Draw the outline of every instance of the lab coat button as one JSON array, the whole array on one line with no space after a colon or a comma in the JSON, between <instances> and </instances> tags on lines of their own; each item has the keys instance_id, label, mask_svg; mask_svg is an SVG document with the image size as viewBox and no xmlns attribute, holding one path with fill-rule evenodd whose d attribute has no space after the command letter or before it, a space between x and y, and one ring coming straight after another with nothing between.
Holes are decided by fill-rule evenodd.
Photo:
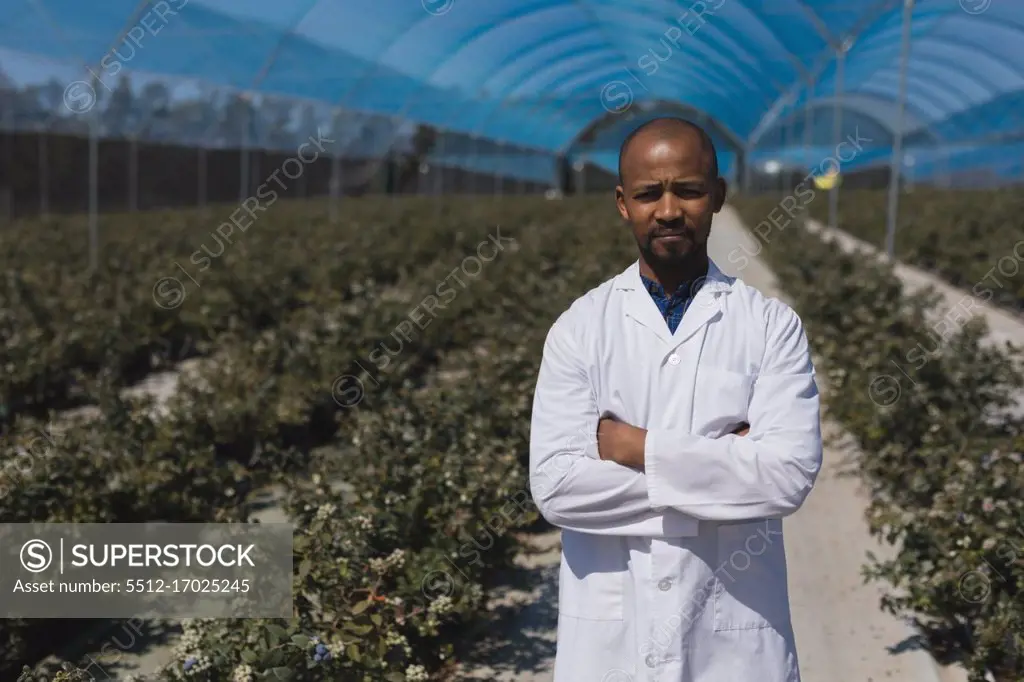
<instances>
[{"instance_id":1,"label":"lab coat button","mask_svg":"<svg viewBox=\"0 0 1024 682\"><path fill-rule=\"evenodd\" d=\"M668 359L670 364L674 365L678 365L680 362L680 357L675 354L671 354Z\"/></svg>"},{"instance_id":2,"label":"lab coat button","mask_svg":"<svg viewBox=\"0 0 1024 682\"><path fill-rule=\"evenodd\" d=\"M655 667L656 663L656 657L652 654L648 654L645 660L646 665L651 668Z\"/></svg>"},{"instance_id":3,"label":"lab coat button","mask_svg":"<svg viewBox=\"0 0 1024 682\"><path fill-rule=\"evenodd\" d=\"M666 578L661 580L658 585L659 589L662 591L667 591L671 589L671 580Z\"/></svg>"}]
</instances>

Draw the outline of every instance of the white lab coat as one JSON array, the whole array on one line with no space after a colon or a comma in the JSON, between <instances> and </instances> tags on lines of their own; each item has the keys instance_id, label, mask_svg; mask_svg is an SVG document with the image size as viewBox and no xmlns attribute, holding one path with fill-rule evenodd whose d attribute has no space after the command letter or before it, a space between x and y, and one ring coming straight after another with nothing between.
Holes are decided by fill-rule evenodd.
<instances>
[{"instance_id":1,"label":"white lab coat","mask_svg":"<svg viewBox=\"0 0 1024 682\"><path fill-rule=\"evenodd\" d=\"M579 298L555 322L547 335L534 399L530 444L530 478L533 497L545 519L562 529L555 682L799 682L798 659L791 625L781 518L797 511L813 486L822 462L819 395L802 321L790 307L725 274L711 261L707 279L673 335L640 278L638 262ZM646 430L645 472L600 459L595 435L599 418L607 414ZM748 436L729 433L742 421L751 424Z\"/></svg>"}]
</instances>

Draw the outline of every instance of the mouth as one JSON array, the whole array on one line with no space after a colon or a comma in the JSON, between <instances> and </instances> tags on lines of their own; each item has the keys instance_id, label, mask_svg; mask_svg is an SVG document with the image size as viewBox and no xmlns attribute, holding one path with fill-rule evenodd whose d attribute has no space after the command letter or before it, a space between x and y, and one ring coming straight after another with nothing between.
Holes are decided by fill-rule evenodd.
<instances>
[{"instance_id":1,"label":"mouth","mask_svg":"<svg viewBox=\"0 0 1024 682\"><path fill-rule=\"evenodd\" d=\"M665 233L654 236L654 240L659 240L665 242L677 242L685 240L687 236L685 232L674 232L670 233Z\"/></svg>"}]
</instances>

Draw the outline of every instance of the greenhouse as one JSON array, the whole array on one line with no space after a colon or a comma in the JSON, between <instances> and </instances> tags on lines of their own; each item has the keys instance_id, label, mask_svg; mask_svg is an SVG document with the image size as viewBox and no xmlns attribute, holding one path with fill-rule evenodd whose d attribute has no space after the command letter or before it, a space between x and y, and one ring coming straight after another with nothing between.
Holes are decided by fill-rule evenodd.
<instances>
[{"instance_id":1,"label":"greenhouse","mask_svg":"<svg viewBox=\"0 0 1024 682\"><path fill-rule=\"evenodd\" d=\"M844 175L881 167L910 182L958 186L1015 182L1021 175L1021 13L1017 4L998 0L941 0L848 2L796 0L701 0L697 2L505 2L486 8L456 0L360 2L184 0L108 2L97 8L55 0L12 0L0 33L4 62L2 126L18 159L33 163L40 171L19 179L18 195L39 195L30 207L8 207L8 213L50 206L57 188L70 190L45 148L30 143L39 134L96 141L98 149L75 151L84 171L113 163L146 175L150 146L209 151L193 168L201 187L178 187L159 199L149 187L125 187L124 202L206 200L211 171L225 149L241 155L239 174L242 187L256 170L246 156L287 151L314 130L339 131L331 158L377 163L416 151L426 175L451 168L451 186L510 193L579 185L566 176L589 166L612 173L623 128L654 112L679 109L713 127L726 174L742 187L794 167L815 169L848 134L862 137L864 147L843 164ZM339 163L305 192L339 192L365 181L368 169ZM418 192L443 191L446 182L420 179L400 183Z\"/></svg>"},{"instance_id":2,"label":"greenhouse","mask_svg":"<svg viewBox=\"0 0 1024 682\"><path fill-rule=\"evenodd\" d=\"M0 518L16 524L292 524L290 561L253 578L254 594L240 594L241 575L219 576L235 597L137 600L120 592L67 613L11 599L0 619L0 680L75 682L97 679L336 682L395 681L591 682L584 657L576 679L554 653L566 619L624 623L622 594L606 609L566 606L572 532L539 494L530 449L533 406L549 332L572 303L622 271L645 245L620 225L628 212L619 171L624 139L645 123L670 118L693 122L712 139L724 188L706 249L722 272L793 309L812 352L824 431L846 436L825 444L822 470L804 507L785 519L789 599L803 682L876 678L917 682L1014 682L1024 678L1024 364L1024 94L1024 3L1012 0L211 0L4 0L0 31ZM712 677L673 671L698 659L686 645L658 660L645 652L592 682L708 682ZM709 395L761 390L776 376L750 367L723 371ZM768 629L752 587L747 621L713 627L716 638ZM733 593L718 575L707 588L708 614ZM676 593L652 578L654 602ZM99 574L75 576L78 582L117 583ZM0 584L8 556L0 538Z\"/></svg>"}]
</instances>

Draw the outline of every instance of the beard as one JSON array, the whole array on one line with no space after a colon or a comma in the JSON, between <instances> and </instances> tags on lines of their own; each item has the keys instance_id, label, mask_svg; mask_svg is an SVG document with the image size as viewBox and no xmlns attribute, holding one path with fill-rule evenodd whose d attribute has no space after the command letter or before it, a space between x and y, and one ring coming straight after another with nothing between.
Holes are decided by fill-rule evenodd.
<instances>
[{"instance_id":1,"label":"beard","mask_svg":"<svg viewBox=\"0 0 1024 682\"><path fill-rule=\"evenodd\" d=\"M653 267L675 268L700 264L707 256L707 232L699 229L685 228L679 231L679 239L673 240L665 240L657 238L666 230L651 231L643 240L637 240L638 246L646 262Z\"/></svg>"}]
</instances>

